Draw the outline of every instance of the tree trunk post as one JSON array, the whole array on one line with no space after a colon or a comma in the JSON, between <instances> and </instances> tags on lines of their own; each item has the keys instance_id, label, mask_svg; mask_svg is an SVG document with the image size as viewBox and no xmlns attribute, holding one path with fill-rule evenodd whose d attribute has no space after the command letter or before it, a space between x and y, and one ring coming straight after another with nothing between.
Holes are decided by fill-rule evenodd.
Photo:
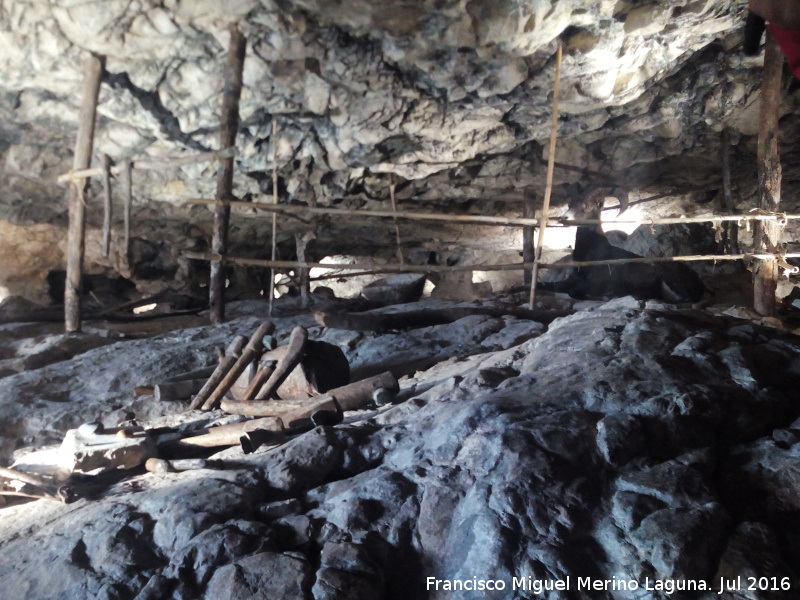
<instances>
[{"instance_id":1,"label":"tree trunk post","mask_svg":"<svg viewBox=\"0 0 800 600\"><path fill-rule=\"evenodd\" d=\"M239 103L242 87L242 75L246 44L245 38L235 24L229 27L230 39L225 71L221 113L220 136L220 150L235 146L239 122ZM216 200L212 233L212 252L222 255L227 254L230 207L228 203L232 199L234 164L234 157L221 159L218 170ZM224 322L225 301L224 296L226 279L224 261L211 264L209 292L210 315L212 323L217 324Z\"/></svg>"},{"instance_id":2,"label":"tree trunk post","mask_svg":"<svg viewBox=\"0 0 800 600\"><path fill-rule=\"evenodd\" d=\"M761 87L761 104L758 142L759 210L769 212L778 212L780 202L781 182L781 168L778 143L778 122L781 93L781 82L784 59L775 39L768 33L767 38ZM765 317L775 314L778 268L776 259L756 260L754 272L754 310ZM773 253L777 251L780 241L781 227L777 221L756 222L754 230L754 252L759 253Z\"/></svg>"},{"instance_id":3,"label":"tree trunk post","mask_svg":"<svg viewBox=\"0 0 800 600\"><path fill-rule=\"evenodd\" d=\"M85 249L85 192L89 181L84 178L72 181L69 188L66 279L64 302L65 307L65 331L70 332L79 332L81 328L82 272ZM87 169L91 163L97 106L101 79L104 69L104 58L93 54L88 57L86 62L79 119L79 125L73 162L73 171Z\"/></svg>"}]
</instances>

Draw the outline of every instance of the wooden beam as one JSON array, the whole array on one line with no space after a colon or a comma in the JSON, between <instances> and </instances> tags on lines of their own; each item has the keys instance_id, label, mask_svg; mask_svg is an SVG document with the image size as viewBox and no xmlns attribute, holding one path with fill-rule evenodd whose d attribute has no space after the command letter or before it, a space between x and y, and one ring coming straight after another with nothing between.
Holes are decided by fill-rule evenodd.
<instances>
[{"instance_id":1,"label":"wooden beam","mask_svg":"<svg viewBox=\"0 0 800 600\"><path fill-rule=\"evenodd\" d=\"M68 208L69 220L67 238L67 255L65 297L65 328L67 332L81 331L82 272L85 247L85 193L88 181L83 180L70 185ZM72 168L76 170L88 168L91 162L99 88L104 68L104 57L92 54L86 59L78 131Z\"/></svg>"},{"instance_id":2,"label":"wooden beam","mask_svg":"<svg viewBox=\"0 0 800 600\"><path fill-rule=\"evenodd\" d=\"M242 87L242 76L246 44L245 38L235 24L229 27L230 40L225 70L222 102L220 132L220 148L234 147L239 124L239 103ZM216 196L217 204L215 208L212 235L212 251L223 254L227 252L230 205L226 203L232 199L234 164L234 157L228 157L219 162ZM225 270L223 265L211 263L209 293L210 315L212 323L216 324L224 322L224 312Z\"/></svg>"},{"instance_id":3,"label":"wooden beam","mask_svg":"<svg viewBox=\"0 0 800 600\"><path fill-rule=\"evenodd\" d=\"M778 121L781 97L781 83L784 58L777 43L772 35L767 31L767 36L760 95L761 102L757 153L759 182L759 195L758 208L764 211L777 212L780 204L781 168L778 143L779 133ZM773 316L776 309L776 294L778 271L777 259L772 258L756 262L754 273L754 310L762 315ZM768 222L757 222L754 231L754 252L776 253L780 243L781 229L778 220Z\"/></svg>"},{"instance_id":4,"label":"wooden beam","mask_svg":"<svg viewBox=\"0 0 800 600\"><path fill-rule=\"evenodd\" d=\"M353 273L339 273L336 277L349 277L362 276L367 269L371 274L384 273L422 273L488 271L508 271L528 269L532 267L532 263L484 264L444 266L442 265L400 265L395 263L382 265L373 263L325 263L289 261L275 261L253 258L217 255L212 253L184 252L183 256L190 259L212 262L220 261L238 265L269 267L280 269L319 268L331 270L351 270ZM764 253L746 253L735 255L700 255L665 257L641 257L637 258L549 263L540 263L540 268L557 270L578 267L602 265L641 264L652 264L666 262L721 261L763 259L777 259L775 255ZM781 258L800 258L800 252L780 255Z\"/></svg>"},{"instance_id":5,"label":"wooden beam","mask_svg":"<svg viewBox=\"0 0 800 600\"><path fill-rule=\"evenodd\" d=\"M529 227L538 227L540 223L539 219L520 217L499 217L480 215L457 215L438 213L372 210L281 204L276 205L261 201L246 202L242 201L231 201L227 203L233 208L245 209L251 212L262 211L269 213L285 213L309 219L312 215L351 216L367 218L397 218L428 221L462 223L491 226ZM666 225L672 224L709 223L732 221L743 223L750 221L789 220L799 220L800 215L762 215L735 215L731 216L711 215L696 217L681 217L601 220L553 218L549 219L548 227L559 226L572 226L606 224ZM207 198L191 198L182 201L183 204L217 204L218 200ZM629 206L640 202L630 202Z\"/></svg>"}]
</instances>

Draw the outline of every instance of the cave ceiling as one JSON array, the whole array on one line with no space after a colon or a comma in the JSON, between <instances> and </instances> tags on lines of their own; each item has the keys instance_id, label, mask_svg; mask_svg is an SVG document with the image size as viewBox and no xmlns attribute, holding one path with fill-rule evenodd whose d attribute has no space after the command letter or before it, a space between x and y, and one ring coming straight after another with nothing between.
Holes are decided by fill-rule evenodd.
<instances>
[{"instance_id":1,"label":"cave ceiling","mask_svg":"<svg viewBox=\"0 0 800 600\"><path fill-rule=\"evenodd\" d=\"M0 163L3 175L0 201L1 256L38 254L28 273L5 273L6 280L42 277L63 256L66 216L65 190L55 179L71 167L84 60L89 51L106 56L95 144L95 164L103 153L115 160L172 157L217 148L223 70L231 23L237 23L247 38L234 194L244 200L271 201L273 164L277 163L280 202L355 208L390 208L390 184L395 183L399 209L521 215L523 194L543 197L558 38L563 42L557 162L555 178L554 201L557 211L576 184L606 181L627 186L642 197L667 193L683 199L685 210L706 210L720 184L720 135L727 128L731 134L737 204L744 209L751 204L756 182L754 160L761 58L746 58L740 53L745 3L707 0L610 1L568 0L410 0L391 2L304 0L155 1L131 0L18 0L0 3L0 36L5 60L0 61ZM168 249L166 261L209 244L212 217L210 206L185 204L187 198L214 197L215 165L206 163L164 172L135 172L133 236L142 243ZM290 258L295 232L316 229L315 257L336 253L391 255L392 222L324 217L310 223L290 218L279 220L281 253ZM493 247L485 228L404 224L403 239L409 254L436 244ZM239 210L232 220L231 252L252 256L268 255L270 220ZM93 180L88 215L87 268L126 274L126 261L116 252L106 259L99 253L100 183ZM795 96L789 83L783 108L784 156L791 156L796 137ZM785 177L792 181L791 160L784 159Z\"/></svg>"}]
</instances>

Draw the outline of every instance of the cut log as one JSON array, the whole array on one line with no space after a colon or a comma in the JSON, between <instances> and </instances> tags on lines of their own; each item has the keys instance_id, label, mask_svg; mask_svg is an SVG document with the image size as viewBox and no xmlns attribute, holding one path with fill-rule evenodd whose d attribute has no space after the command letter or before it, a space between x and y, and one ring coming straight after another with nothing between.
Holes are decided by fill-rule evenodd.
<instances>
[{"instance_id":1,"label":"cut log","mask_svg":"<svg viewBox=\"0 0 800 600\"><path fill-rule=\"evenodd\" d=\"M217 387L209 396L202 406L202 410L210 410L217 407L219 402L249 365L260 356L263 350L263 338L268 335L272 334L275 328L272 322L266 321L260 325L256 331L251 337L248 343L242 351L241 355L223 378Z\"/></svg>"},{"instance_id":2,"label":"cut log","mask_svg":"<svg viewBox=\"0 0 800 600\"><path fill-rule=\"evenodd\" d=\"M274 417L264 417L239 423L209 428L203 434L186 437L166 444L169 450L189 449L198 447L207 448L238 445L241 437L248 433L259 431L265 432L274 443L281 443L286 439L282 420Z\"/></svg>"},{"instance_id":3,"label":"cut log","mask_svg":"<svg viewBox=\"0 0 800 600\"><path fill-rule=\"evenodd\" d=\"M201 407L220 384L224 378L235 364L247 340L244 336L236 336L227 349L225 355L220 359L219 364L207 381L205 385L196 395L189 406L189 410L194 410Z\"/></svg>"},{"instance_id":4,"label":"cut log","mask_svg":"<svg viewBox=\"0 0 800 600\"><path fill-rule=\"evenodd\" d=\"M377 375L337 388L328 391L327 394L335 398L343 411L357 410L365 407L370 403L374 391L381 388L389 390L394 396L399 390L399 385L397 380L391 372L387 371Z\"/></svg>"},{"instance_id":5,"label":"cut log","mask_svg":"<svg viewBox=\"0 0 800 600\"><path fill-rule=\"evenodd\" d=\"M270 398L280 385L299 364L303 356L304 350L308 335L305 328L298 326L292 330L285 356L279 361L269 378L256 395L254 399L261 400Z\"/></svg>"},{"instance_id":6,"label":"cut log","mask_svg":"<svg viewBox=\"0 0 800 600\"><path fill-rule=\"evenodd\" d=\"M344 386L330 390L326 393L313 398L298 400L255 401L246 402L235 400L222 400L221 409L229 413L250 416L272 416L281 417L288 426L293 421L309 417L319 410L330 410L330 400L334 400L341 411L346 411L363 409L372 403L374 390L385 389L394 394L400 389L396 378L388 371L378 375Z\"/></svg>"},{"instance_id":7,"label":"cut log","mask_svg":"<svg viewBox=\"0 0 800 600\"><path fill-rule=\"evenodd\" d=\"M262 401L255 400L247 402L227 399L222 401L221 406L222 410L231 414L236 414L250 416L279 418L287 428L296 427L316 413L323 411L338 413L342 412L334 397L328 394L314 398L299 400L284 400Z\"/></svg>"}]
</instances>

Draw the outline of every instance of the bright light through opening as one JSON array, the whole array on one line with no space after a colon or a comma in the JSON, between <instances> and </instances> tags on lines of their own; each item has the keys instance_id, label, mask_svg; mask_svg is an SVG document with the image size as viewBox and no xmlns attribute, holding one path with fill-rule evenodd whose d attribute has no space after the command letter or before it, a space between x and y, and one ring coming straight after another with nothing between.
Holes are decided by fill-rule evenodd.
<instances>
[{"instance_id":1,"label":"bright light through opening","mask_svg":"<svg viewBox=\"0 0 800 600\"><path fill-rule=\"evenodd\" d=\"M1 302L10 295L10 291L5 287L1 285L0 286L0 302Z\"/></svg>"},{"instance_id":2,"label":"bright light through opening","mask_svg":"<svg viewBox=\"0 0 800 600\"><path fill-rule=\"evenodd\" d=\"M134 308L133 311L134 314L139 314L150 311L156 308L157 304L158 303L151 303L153 304L149 304Z\"/></svg>"},{"instance_id":3,"label":"bright light through opening","mask_svg":"<svg viewBox=\"0 0 800 600\"><path fill-rule=\"evenodd\" d=\"M644 216L639 206L631 206L621 215L616 211L606 211L601 218L604 220L614 220L619 219L623 223L605 223L601 226L604 232L612 231L616 230L621 231L629 235L640 225Z\"/></svg>"}]
</instances>

